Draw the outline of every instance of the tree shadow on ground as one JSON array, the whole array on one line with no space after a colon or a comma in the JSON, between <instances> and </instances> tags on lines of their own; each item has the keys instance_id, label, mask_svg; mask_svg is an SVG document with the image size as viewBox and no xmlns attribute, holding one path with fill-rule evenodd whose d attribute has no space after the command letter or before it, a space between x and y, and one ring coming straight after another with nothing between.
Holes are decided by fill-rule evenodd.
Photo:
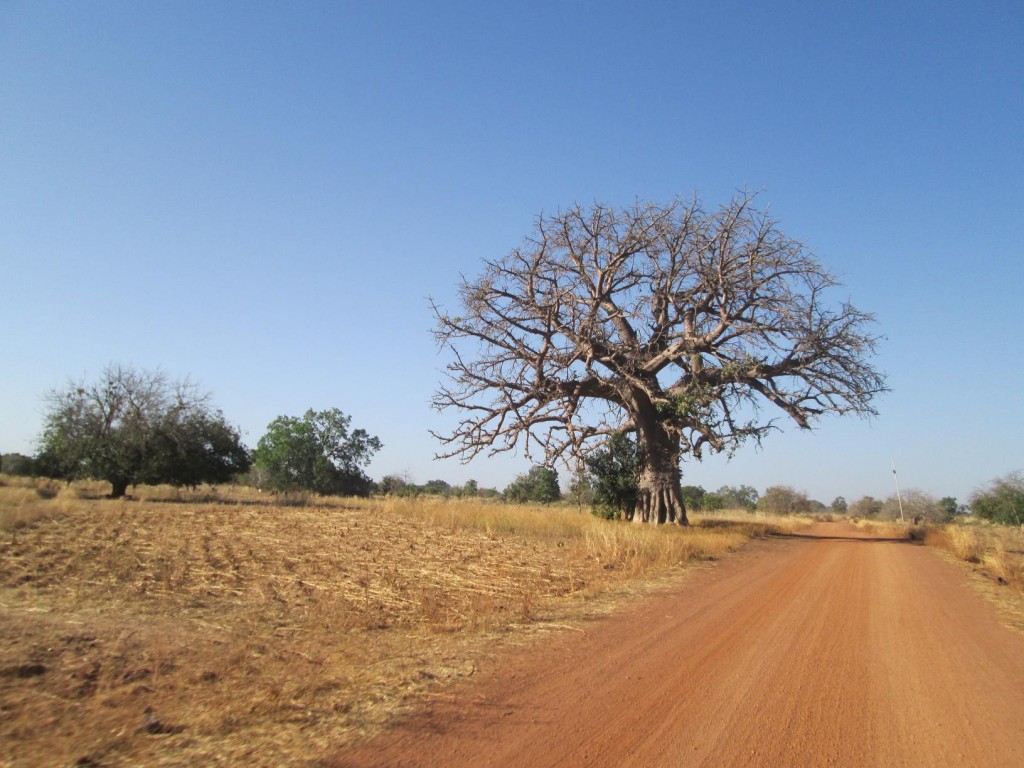
<instances>
[{"instance_id":1,"label":"tree shadow on ground","mask_svg":"<svg viewBox=\"0 0 1024 768\"><path fill-rule=\"evenodd\" d=\"M147 503L175 505L211 505L276 508L285 507L327 508L335 510L357 510L361 508L347 504L317 499L290 499L282 496L263 499L239 499L208 497L202 498L172 498L168 497L143 499L133 499ZM130 500L134 500L129 497L124 497Z\"/></svg>"},{"instance_id":2,"label":"tree shadow on ground","mask_svg":"<svg viewBox=\"0 0 1024 768\"><path fill-rule=\"evenodd\" d=\"M803 533L779 533L768 535L772 538L801 540L810 541L829 541L859 543L897 543L919 545L925 544L922 540L915 540L908 537L852 536L845 536L832 534L822 535Z\"/></svg>"}]
</instances>

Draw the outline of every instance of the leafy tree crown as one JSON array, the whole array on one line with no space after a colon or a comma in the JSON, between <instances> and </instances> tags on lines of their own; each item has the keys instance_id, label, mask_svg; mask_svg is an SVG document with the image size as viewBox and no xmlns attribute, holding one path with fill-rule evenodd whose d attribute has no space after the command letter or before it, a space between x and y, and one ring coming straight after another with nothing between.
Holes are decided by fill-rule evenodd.
<instances>
[{"instance_id":1,"label":"leafy tree crown","mask_svg":"<svg viewBox=\"0 0 1024 768\"><path fill-rule=\"evenodd\" d=\"M70 479L89 477L111 481L114 495L123 495L126 486L141 483L167 483L177 485L224 482L249 468L250 455L242 444L239 431L210 405L210 396L187 379L172 382L162 371L144 371L125 366L109 365L96 382L71 382L64 388L50 393L36 465L41 474Z\"/></svg>"},{"instance_id":2,"label":"leafy tree crown","mask_svg":"<svg viewBox=\"0 0 1024 768\"><path fill-rule=\"evenodd\" d=\"M283 491L308 490L323 494L352 495L368 495L373 484L363 469L382 446L381 440L362 429L351 430L351 418L336 408L318 412L310 409L301 417L278 416L270 423L253 453L254 463L262 470L270 487Z\"/></svg>"}]
</instances>

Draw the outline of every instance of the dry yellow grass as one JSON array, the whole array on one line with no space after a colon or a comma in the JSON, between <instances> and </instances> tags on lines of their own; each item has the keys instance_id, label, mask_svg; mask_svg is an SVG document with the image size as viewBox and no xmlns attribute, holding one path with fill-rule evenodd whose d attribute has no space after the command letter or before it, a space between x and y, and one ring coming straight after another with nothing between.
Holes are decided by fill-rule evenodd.
<instances>
[{"instance_id":1,"label":"dry yellow grass","mask_svg":"<svg viewBox=\"0 0 1024 768\"><path fill-rule=\"evenodd\" d=\"M871 535L880 538L910 538L913 526L907 523L901 523L897 521L881 520L874 520L859 518L852 518L851 521L855 526L863 530L870 531Z\"/></svg>"},{"instance_id":2,"label":"dry yellow grass","mask_svg":"<svg viewBox=\"0 0 1024 768\"><path fill-rule=\"evenodd\" d=\"M957 525L948 525L932 531L926 537L926 542L950 552L956 559L971 563L980 563L984 553L982 545L973 529Z\"/></svg>"},{"instance_id":3,"label":"dry yellow grass","mask_svg":"<svg viewBox=\"0 0 1024 768\"><path fill-rule=\"evenodd\" d=\"M925 536L925 543L943 552L970 570L971 584L997 608L1005 624L1020 631L1024 631L1024 532L1020 528L988 524L983 521L962 520L946 525L929 527Z\"/></svg>"},{"instance_id":4,"label":"dry yellow grass","mask_svg":"<svg viewBox=\"0 0 1024 768\"><path fill-rule=\"evenodd\" d=\"M971 521L946 525L932 529L926 539L927 543L948 552L957 559L975 565L979 571L1000 583L1024 590L1024 532L1019 528Z\"/></svg>"},{"instance_id":5,"label":"dry yellow grass","mask_svg":"<svg viewBox=\"0 0 1024 768\"><path fill-rule=\"evenodd\" d=\"M105 500L103 484L64 486L3 478L0 495L0 744L10 766L307 765L324 751L377 728L449 683L471 674L497 643L517 642L558 625L582 620L693 561L719 558L753 536L800 527L806 521L697 519L690 529L661 529L605 522L571 509L509 506L466 501L315 499L308 506L284 505L250 490L230 487L184 492L169 488L135 488L133 500Z\"/></svg>"}]
</instances>

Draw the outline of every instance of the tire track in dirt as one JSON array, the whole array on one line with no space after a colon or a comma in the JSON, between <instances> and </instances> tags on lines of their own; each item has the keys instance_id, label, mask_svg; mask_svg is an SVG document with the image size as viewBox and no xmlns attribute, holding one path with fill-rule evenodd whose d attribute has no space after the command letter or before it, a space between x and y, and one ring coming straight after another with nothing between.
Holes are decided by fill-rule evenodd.
<instances>
[{"instance_id":1,"label":"tire track in dirt","mask_svg":"<svg viewBox=\"0 0 1024 768\"><path fill-rule=\"evenodd\" d=\"M805 534L765 543L691 577L680 589L645 600L616 616L506 659L471 685L466 685L380 738L344 752L331 764L338 768L376 766L1024 766L1024 637L999 625L994 610L966 585L964 575L927 548L902 541L871 539L847 523L819 524Z\"/></svg>"}]
</instances>

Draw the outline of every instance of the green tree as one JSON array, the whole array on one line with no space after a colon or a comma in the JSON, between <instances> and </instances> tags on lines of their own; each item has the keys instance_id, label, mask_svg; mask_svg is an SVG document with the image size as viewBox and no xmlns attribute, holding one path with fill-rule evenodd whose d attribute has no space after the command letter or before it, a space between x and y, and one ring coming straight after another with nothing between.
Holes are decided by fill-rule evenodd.
<instances>
[{"instance_id":1,"label":"green tree","mask_svg":"<svg viewBox=\"0 0 1024 768\"><path fill-rule=\"evenodd\" d=\"M758 508L770 513L784 515L808 513L811 508L811 502L805 494L787 486L773 486L766 489L764 496L758 501Z\"/></svg>"},{"instance_id":2,"label":"green tree","mask_svg":"<svg viewBox=\"0 0 1024 768\"><path fill-rule=\"evenodd\" d=\"M532 488L526 475L519 475L507 486L503 492L503 498L507 501L515 503L527 503L530 499Z\"/></svg>"},{"instance_id":3,"label":"green tree","mask_svg":"<svg viewBox=\"0 0 1024 768\"><path fill-rule=\"evenodd\" d=\"M873 398L885 390L884 377L869 364L876 345L872 316L828 297L839 282L802 243L785 236L766 212L755 209L751 196L740 196L715 210L706 210L697 199L616 209L598 204L540 217L524 245L486 264L480 278L461 281L459 310L449 313L434 304L437 342L451 352L446 379L432 399L436 409L458 408L464 413L450 433L434 433L443 446L441 456L471 457L526 446L543 448L547 464L568 454L581 461L612 434L625 430L637 436L641 467L633 520L687 524L681 493L680 461L685 454L700 458L704 449L729 454L749 440L758 442L772 430L779 414L804 429L826 414L874 415Z\"/></svg>"},{"instance_id":4,"label":"green tree","mask_svg":"<svg viewBox=\"0 0 1024 768\"><path fill-rule=\"evenodd\" d=\"M721 510L726 508L726 502L724 498L717 493L712 492L704 494L702 501L702 509L705 511L714 511Z\"/></svg>"},{"instance_id":5,"label":"green tree","mask_svg":"<svg viewBox=\"0 0 1024 768\"><path fill-rule=\"evenodd\" d=\"M200 482L225 483L247 470L250 464L250 454L241 443L238 431L226 422L220 412L171 409L165 416L160 428L155 432L153 446L152 482L162 482L177 486L197 486Z\"/></svg>"},{"instance_id":6,"label":"green tree","mask_svg":"<svg viewBox=\"0 0 1024 768\"><path fill-rule=\"evenodd\" d=\"M725 508L736 509L745 509L752 512L757 507L759 499L759 492L751 486L741 485L737 487L729 486L722 486L715 492L722 499Z\"/></svg>"},{"instance_id":7,"label":"green tree","mask_svg":"<svg viewBox=\"0 0 1024 768\"><path fill-rule=\"evenodd\" d=\"M383 477L377 486L377 491L384 495L397 494L409 484L404 479L395 475L388 475Z\"/></svg>"},{"instance_id":8,"label":"green tree","mask_svg":"<svg viewBox=\"0 0 1024 768\"><path fill-rule=\"evenodd\" d=\"M846 499L842 496L838 496L832 501L831 510L837 514L845 514L848 510L848 505Z\"/></svg>"},{"instance_id":9,"label":"green tree","mask_svg":"<svg viewBox=\"0 0 1024 768\"><path fill-rule=\"evenodd\" d=\"M705 508L704 500L708 492L701 486L687 485L681 487L681 496L687 509L696 510Z\"/></svg>"},{"instance_id":10,"label":"green tree","mask_svg":"<svg viewBox=\"0 0 1024 768\"><path fill-rule=\"evenodd\" d=\"M449 496L452 490L450 484L443 480L437 479L426 482L422 489L424 494L431 495Z\"/></svg>"},{"instance_id":11,"label":"green tree","mask_svg":"<svg viewBox=\"0 0 1024 768\"><path fill-rule=\"evenodd\" d=\"M883 506L883 502L870 496L863 496L849 507L849 514L851 517L872 518L876 517L881 514Z\"/></svg>"},{"instance_id":12,"label":"green tree","mask_svg":"<svg viewBox=\"0 0 1024 768\"><path fill-rule=\"evenodd\" d=\"M557 470L542 466L534 466L526 474L518 476L506 489L504 493L506 500L519 503L533 502L538 503L548 503L559 500L561 496L558 480Z\"/></svg>"},{"instance_id":13,"label":"green tree","mask_svg":"<svg viewBox=\"0 0 1024 768\"><path fill-rule=\"evenodd\" d=\"M301 418L280 416L271 422L253 454L253 462L265 471L270 487L282 491L307 490L322 494L368 496L373 483L362 469L382 446L382 442L362 429L350 430L351 418L335 408L318 412L310 409Z\"/></svg>"},{"instance_id":14,"label":"green tree","mask_svg":"<svg viewBox=\"0 0 1024 768\"><path fill-rule=\"evenodd\" d=\"M942 513L946 521L952 521L958 513L959 506L955 497L942 497L938 503Z\"/></svg>"},{"instance_id":15,"label":"green tree","mask_svg":"<svg viewBox=\"0 0 1024 768\"><path fill-rule=\"evenodd\" d=\"M970 501L970 506L973 513L984 519L997 523L1015 525L1024 528L1024 476L1019 471L995 480L986 488L973 494Z\"/></svg>"},{"instance_id":16,"label":"green tree","mask_svg":"<svg viewBox=\"0 0 1024 768\"><path fill-rule=\"evenodd\" d=\"M462 487L462 495L465 497L476 497L479 493L479 485L475 479L468 479Z\"/></svg>"},{"instance_id":17,"label":"green tree","mask_svg":"<svg viewBox=\"0 0 1024 768\"><path fill-rule=\"evenodd\" d=\"M638 447L634 440L626 433L615 433L607 442L604 447L593 452L586 460L586 465L589 471L593 493L592 502L592 510L595 515L609 519L629 516L635 508L639 484L640 462Z\"/></svg>"},{"instance_id":18,"label":"green tree","mask_svg":"<svg viewBox=\"0 0 1024 768\"><path fill-rule=\"evenodd\" d=\"M16 453L8 453L0 456L0 473L15 476L33 476L36 472L36 461L31 457Z\"/></svg>"},{"instance_id":19,"label":"green tree","mask_svg":"<svg viewBox=\"0 0 1024 768\"><path fill-rule=\"evenodd\" d=\"M250 455L241 443L239 431L209 404L211 398L186 379L172 383L162 372L137 371L130 367L109 365L97 382L72 382L63 389L50 392L37 462L41 474L70 480L90 477L111 482L113 498L123 497L129 485L144 483L167 483L179 486L223 482L249 469Z\"/></svg>"},{"instance_id":20,"label":"green tree","mask_svg":"<svg viewBox=\"0 0 1024 768\"><path fill-rule=\"evenodd\" d=\"M531 468L530 473L534 489L533 500L542 503L552 503L561 499L561 492L557 470L542 466Z\"/></svg>"}]
</instances>

